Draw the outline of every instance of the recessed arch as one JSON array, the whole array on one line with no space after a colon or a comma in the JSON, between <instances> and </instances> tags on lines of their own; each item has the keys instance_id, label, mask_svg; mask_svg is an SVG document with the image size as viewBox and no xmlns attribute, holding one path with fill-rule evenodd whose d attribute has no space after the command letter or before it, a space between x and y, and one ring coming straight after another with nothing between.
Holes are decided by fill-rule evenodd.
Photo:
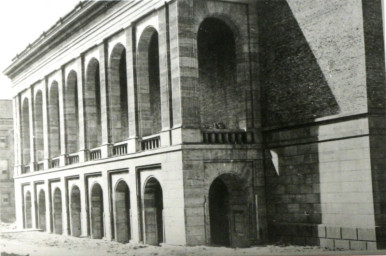
<instances>
[{"instance_id":1,"label":"recessed arch","mask_svg":"<svg viewBox=\"0 0 386 256\"><path fill-rule=\"evenodd\" d=\"M163 195L162 188L159 182L156 178L152 177L146 181L144 188L143 206L144 210L144 219L145 223L144 227L145 231L145 243L152 245L158 245L164 241L164 236L163 203Z\"/></svg>"},{"instance_id":2,"label":"recessed arch","mask_svg":"<svg viewBox=\"0 0 386 256\"><path fill-rule=\"evenodd\" d=\"M53 202L53 206L54 226L54 233L57 234L62 234L63 232L63 226L62 221L63 219L62 214L63 216L62 205L62 199L61 190L58 188L57 187L54 191Z\"/></svg>"},{"instance_id":3,"label":"recessed arch","mask_svg":"<svg viewBox=\"0 0 386 256\"><path fill-rule=\"evenodd\" d=\"M70 154L74 153L79 151L79 124L78 101L78 90L77 73L72 69L67 76L65 89L64 94L64 110L66 127L66 152Z\"/></svg>"},{"instance_id":4,"label":"recessed arch","mask_svg":"<svg viewBox=\"0 0 386 256\"><path fill-rule=\"evenodd\" d=\"M41 162L44 158L44 148L43 127L43 100L42 91L38 89L35 95L34 106L34 129L35 155L36 161Z\"/></svg>"},{"instance_id":5,"label":"recessed arch","mask_svg":"<svg viewBox=\"0 0 386 256\"><path fill-rule=\"evenodd\" d=\"M22 107L22 111L21 115L22 123L21 127L22 129L22 141L23 163L24 165L28 165L31 161L30 156L30 128L29 107L29 100L30 99L26 98L23 100Z\"/></svg>"},{"instance_id":6,"label":"recessed arch","mask_svg":"<svg viewBox=\"0 0 386 256\"><path fill-rule=\"evenodd\" d=\"M85 111L86 126L87 128L86 132L87 144L88 150L100 146L102 142L101 123L101 100L100 77L100 69L98 59L92 58L89 62L87 66L86 73L86 80L84 93Z\"/></svg>"},{"instance_id":7,"label":"recessed arch","mask_svg":"<svg viewBox=\"0 0 386 256\"><path fill-rule=\"evenodd\" d=\"M131 219L130 215L131 211L130 196L130 191L128 186L125 181L122 180L117 183L115 190L114 206L115 204L115 225L116 237L115 235L117 241L122 243L127 242L131 239Z\"/></svg>"},{"instance_id":8,"label":"recessed arch","mask_svg":"<svg viewBox=\"0 0 386 256\"><path fill-rule=\"evenodd\" d=\"M143 32L139 40L137 58L138 84L139 88L138 90L139 112L139 128L141 136L145 136L159 133L162 129L161 124L161 108L160 85L159 49L159 43L158 32L152 27L148 27Z\"/></svg>"},{"instance_id":9,"label":"recessed arch","mask_svg":"<svg viewBox=\"0 0 386 256\"><path fill-rule=\"evenodd\" d=\"M79 187L74 185L71 190L70 203L70 213L71 231L71 235L77 237L81 236L81 195Z\"/></svg>"},{"instance_id":10,"label":"recessed arch","mask_svg":"<svg viewBox=\"0 0 386 256\"><path fill-rule=\"evenodd\" d=\"M42 188L39 192L38 197L38 227L44 231L46 231L46 203L45 192Z\"/></svg>"},{"instance_id":11,"label":"recessed arch","mask_svg":"<svg viewBox=\"0 0 386 256\"><path fill-rule=\"evenodd\" d=\"M126 49L122 44L118 43L119 44L115 45L111 53L110 60L110 65L109 70L110 74L109 93L110 100L109 101L109 119L111 130L111 134L112 142L114 143L122 141L128 138L128 102L127 79L126 51Z\"/></svg>"},{"instance_id":12,"label":"recessed arch","mask_svg":"<svg viewBox=\"0 0 386 256\"><path fill-rule=\"evenodd\" d=\"M248 187L246 182L237 175L230 173L225 173L214 179L209 188L209 211L210 233L211 243L217 245L237 247L244 247L249 246L249 228L250 230L249 208Z\"/></svg>"},{"instance_id":13,"label":"recessed arch","mask_svg":"<svg viewBox=\"0 0 386 256\"><path fill-rule=\"evenodd\" d=\"M91 234L92 238L96 239L100 239L104 237L104 214L103 205L104 207L103 200L103 191L101 186L97 183L96 183L92 186L91 193L91 211L90 209L91 217Z\"/></svg>"},{"instance_id":14,"label":"recessed arch","mask_svg":"<svg viewBox=\"0 0 386 256\"><path fill-rule=\"evenodd\" d=\"M24 210L25 222L24 228L32 228L32 205L31 192L29 191L27 191L25 195L24 204Z\"/></svg>"},{"instance_id":15,"label":"recessed arch","mask_svg":"<svg viewBox=\"0 0 386 256\"><path fill-rule=\"evenodd\" d=\"M214 128L215 124L220 124L222 127L230 129L242 129L246 128L245 119L246 104L244 98L243 89L237 85L237 46L237 39L233 30L226 22L218 18L208 17L202 21L199 27L197 35L198 67L199 65L199 84L198 89L200 110L199 108L201 126L204 128Z\"/></svg>"},{"instance_id":16,"label":"recessed arch","mask_svg":"<svg viewBox=\"0 0 386 256\"><path fill-rule=\"evenodd\" d=\"M52 158L56 157L60 155L60 129L59 106L59 86L58 82L54 81L53 81L50 86L49 91L48 109L49 119L49 127L50 151L50 155Z\"/></svg>"}]
</instances>

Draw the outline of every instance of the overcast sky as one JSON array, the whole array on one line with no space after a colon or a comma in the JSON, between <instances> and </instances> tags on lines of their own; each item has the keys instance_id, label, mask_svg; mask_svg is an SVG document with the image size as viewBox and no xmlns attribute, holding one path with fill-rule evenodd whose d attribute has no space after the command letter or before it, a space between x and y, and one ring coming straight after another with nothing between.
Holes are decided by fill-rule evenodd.
<instances>
[{"instance_id":1,"label":"overcast sky","mask_svg":"<svg viewBox=\"0 0 386 256\"><path fill-rule=\"evenodd\" d=\"M10 80L5 76L3 74L4 69L11 64L11 60L20 52L25 49L28 44L31 43L40 36L42 32L47 30L63 16L72 10L79 1L80 0L12 0L10 1L2 1L0 4L0 33L1 37L0 44L0 99L4 99L11 98L10 89Z\"/></svg>"}]
</instances>

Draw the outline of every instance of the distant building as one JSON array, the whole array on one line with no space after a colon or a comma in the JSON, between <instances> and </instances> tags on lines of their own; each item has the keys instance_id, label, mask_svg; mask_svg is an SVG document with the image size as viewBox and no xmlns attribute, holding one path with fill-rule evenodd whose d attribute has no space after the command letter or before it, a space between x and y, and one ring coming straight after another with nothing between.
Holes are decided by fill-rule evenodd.
<instances>
[{"instance_id":1,"label":"distant building","mask_svg":"<svg viewBox=\"0 0 386 256\"><path fill-rule=\"evenodd\" d=\"M12 79L15 126L15 180L17 224L19 228L38 228L59 234L159 244L197 245L212 244L238 247L278 241L300 244L318 245L338 249L368 249L386 247L386 157L386 93L381 1L375 0L287 0L141 0L135 1L83 1L18 55L4 73Z\"/></svg>"},{"instance_id":2,"label":"distant building","mask_svg":"<svg viewBox=\"0 0 386 256\"><path fill-rule=\"evenodd\" d=\"M14 183L13 179L14 165L14 160L13 123L12 100L0 100L0 220L4 222L11 222L15 221L15 216Z\"/></svg>"}]
</instances>

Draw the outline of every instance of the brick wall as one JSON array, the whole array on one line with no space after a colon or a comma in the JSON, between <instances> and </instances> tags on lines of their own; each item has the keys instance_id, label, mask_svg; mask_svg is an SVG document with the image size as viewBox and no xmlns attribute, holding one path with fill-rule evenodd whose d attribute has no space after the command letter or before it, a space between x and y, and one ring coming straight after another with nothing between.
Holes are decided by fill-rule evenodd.
<instances>
[{"instance_id":1,"label":"brick wall","mask_svg":"<svg viewBox=\"0 0 386 256\"><path fill-rule=\"evenodd\" d=\"M263 0L258 3L261 80L262 92L263 122L264 126L278 126L290 123L300 123L319 117L365 111L367 106L366 93L366 75L364 51L362 7L360 0L344 1L337 0L327 1L312 0L308 1L292 0L286 0L270 1Z\"/></svg>"},{"instance_id":2,"label":"brick wall","mask_svg":"<svg viewBox=\"0 0 386 256\"><path fill-rule=\"evenodd\" d=\"M351 120L344 120L334 123L321 123L306 127L296 127L289 129L268 132L264 135L267 142L266 159L265 163L268 218L269 230L272 241L279 241L300 244L312 244L335 248L354 249L358 247L369 250L375 246L375 227L371 170L370 146L368 134L368 119L364 117ZM360 232L373 234L366 236L359 236ZM346 235L347 232L353 235Z\"/></svg>"}]
</instances>

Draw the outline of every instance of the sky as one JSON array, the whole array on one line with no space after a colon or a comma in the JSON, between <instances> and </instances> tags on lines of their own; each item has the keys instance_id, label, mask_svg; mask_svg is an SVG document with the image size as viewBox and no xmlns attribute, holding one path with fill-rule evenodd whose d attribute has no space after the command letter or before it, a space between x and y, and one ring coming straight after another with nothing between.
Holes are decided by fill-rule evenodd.
<instances>
[{"instance_id":1,"label":"sky","mask_svg":"<svg viewBox=\"0 0 386 256\"><path fill-rule=\"evenodd\" d=\"M0 72L0 99L11 99L11 82L2 72L10 65L13 58L41 35L43 31L46 31L59 20L59 18L64 16L74 8L79 2L79 0L14 0L10 1L1 1L0 6Z\"/></svg>"}]
</instances>

